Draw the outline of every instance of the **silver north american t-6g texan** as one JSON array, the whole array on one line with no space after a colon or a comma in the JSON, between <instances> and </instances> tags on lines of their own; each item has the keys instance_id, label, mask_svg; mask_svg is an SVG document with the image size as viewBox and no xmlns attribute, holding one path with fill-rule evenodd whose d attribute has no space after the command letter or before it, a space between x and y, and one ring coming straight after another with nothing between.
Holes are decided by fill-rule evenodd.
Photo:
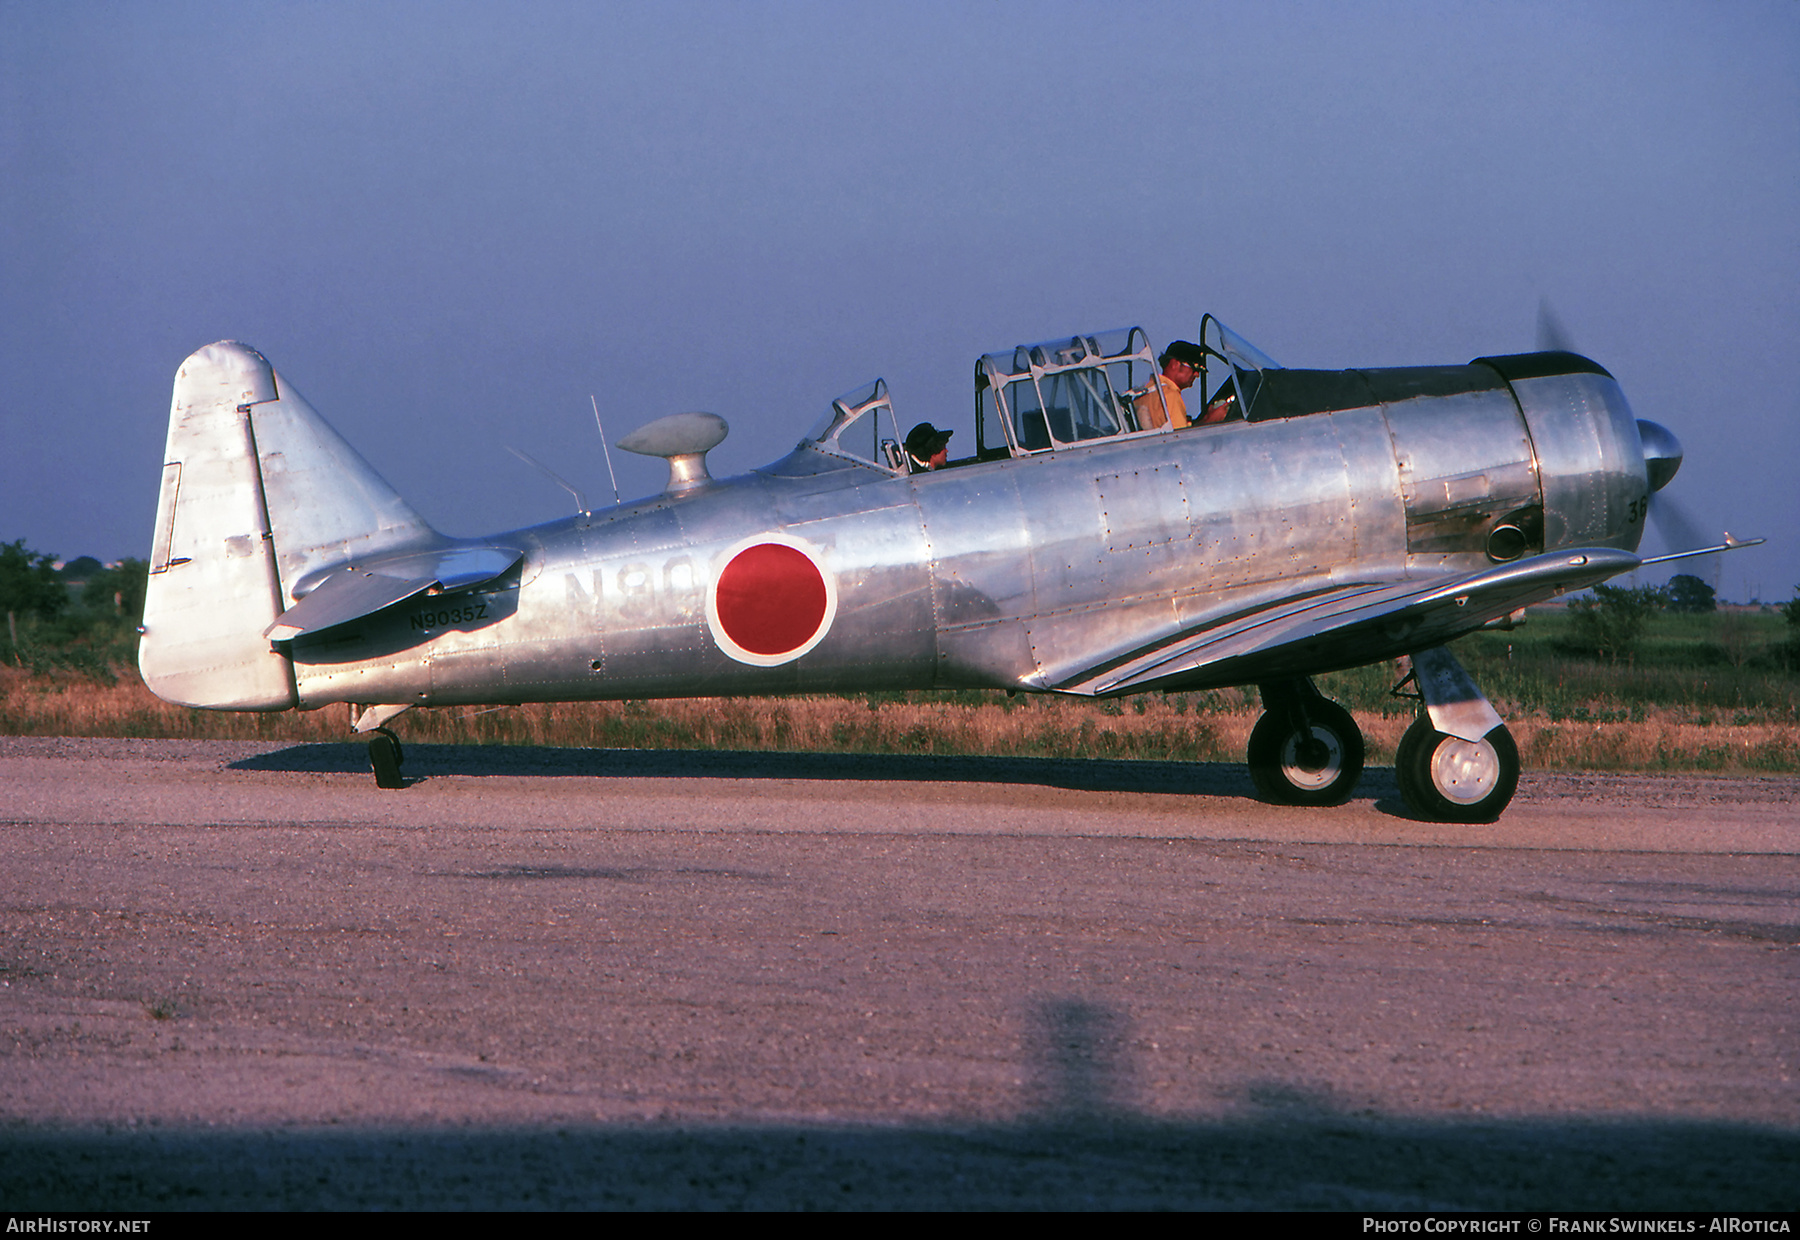
<instances>
[{"instance_id":1,"label":"silver north american t-6g texan","mask_svg":"<svg viewBox=\"0 0 1800 1240\"><path fill-rule=\"evenodd\" d=\"M1506 726L1444 644L1552 596L1635 569L1650 496L1677 472L1682 449L1663 426L1635 419L1610 373L1569 351L1486 357L1464 365L1333 371L1282 368L1209 316L1201 323L1199 399L1219 422L1178 428L1158 411L1157 356L1139 328L1024 345L977 360L972 453L923 471L906 451L882 380L839 398L786 458L738 478L712 479L704 456L727 432L714 414L675 414L634 431L619 447L668 459L668 487L657 496L486 539L438 534L251 347L222 341L188 357L175 382L139 656L145 683L167 701L218 710L278 711L349 702L382 787L400 787L401 748L385 724L414 706L970 687L1097 697L1257 684L1265 710L1248 741L1249 771L1266 799L1303 806L1342 803L1360 779L1365 744L1349 713L1314 690L1314 674L1405 657L1423 709L1398 749L1398 783L1411 809L1429 820L1492 821L1516 790L1520 759Z\"/></svg>"}]
</instances>

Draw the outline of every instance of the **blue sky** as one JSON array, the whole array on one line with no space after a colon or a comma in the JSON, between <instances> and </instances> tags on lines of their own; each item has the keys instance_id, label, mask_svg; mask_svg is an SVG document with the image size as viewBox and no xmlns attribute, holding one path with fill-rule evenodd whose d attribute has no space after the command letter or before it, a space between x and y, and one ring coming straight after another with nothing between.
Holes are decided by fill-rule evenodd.
<instances>
[{"instance_id":1,"label":"blue sky","mask_svg":"<svg viewBox=\"0 0 1800 1240\"><path fill-rule=\"evenodd\" d=\"M183 356L216 338L252 343L439 528L463 535L562 516L569 498L504 450L516 444L602 499L609 488L587 398L597 396L611 438L669 411L712 409L733 424L713 472L738 472L781 455L834 394L886 375L901 419L968 427L974 357L1021 341L1142 322L1157 340L1193 335L1209 310L1290 366L1446 363L1532 347L1539 300L1547 298L1580 348L1613 370L1638 412L1682 437L1688 459L1669 491L1699 530L1773 539L1718 566L1725 596L1788 599L1800 576L1800 4L1474 4L346 4L0 3L0 537L64 555L146 555L172 377ZM627 498L659 489L662 464L614 453Z\"/></svg>"}]
</instances>

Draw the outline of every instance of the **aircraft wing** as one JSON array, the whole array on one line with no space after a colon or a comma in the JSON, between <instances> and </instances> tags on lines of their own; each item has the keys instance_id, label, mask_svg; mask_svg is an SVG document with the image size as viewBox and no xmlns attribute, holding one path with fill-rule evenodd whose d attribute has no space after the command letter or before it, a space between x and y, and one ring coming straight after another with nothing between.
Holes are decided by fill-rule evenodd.
<instances>
[{"instance_id":1,"label":"aircraft wing","mask_svg":"<svg viewBox=\"0 0 1800 1240\"><path fill-rule=\"evenodd\" d=\"M1100 695L1137 691L1192 678L1199 670L1233 663L1231 683L1283 675L1298 675L1367 663L1431 647L1563 591L1588 587L1641 565L1639 556L1612 548L1584 548L1543 555L1472 574L1446 574L1423 580L1366 582L1336 586L1249 612L1216 619L1155 646L1082 673L1054 687L1063 692Z\"/></svg>"}]
</instances>

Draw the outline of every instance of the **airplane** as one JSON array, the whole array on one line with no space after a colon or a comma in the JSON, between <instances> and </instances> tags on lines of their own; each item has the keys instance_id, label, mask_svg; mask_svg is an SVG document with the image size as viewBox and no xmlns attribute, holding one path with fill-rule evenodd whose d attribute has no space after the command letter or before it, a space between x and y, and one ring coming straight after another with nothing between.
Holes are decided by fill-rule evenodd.
<instances>
[{"instance_id":1,"label":"airplane","mask_svg":"<svg viewBox=\"0 0 1800 1240\"><path fill-rule=\"evenodd\" d=\"M1637 556L1651 496L1676 474L1683 449L1667 428L1635 418L1612 374L1567 350L1484 357L1463 365L1346 370L1287 369L1207 314L1201 324L1199 394L1216 423L1187 425L1141 413L1161 365L1142 327L1068 337L983 355L976 361L973 451L923 471L906 454L885 380L838 397L787 457L737 478L713 479L705 460L729 427L713 413L676 413L633 431L617 446L668 462L661 494L486 538L451 538L434 531L253 348L226 340L195 351L176 375L138 660L145 684L166 701L205 709L272 712L348 703L381 788L403 787L401 746L388 724L410 708L556 701L970 688L1099 697L1256 684L1264 709L1248 741L1248 769L1261 796L1282 805L1333 806L1350 797L1364 768L1365 743L1350 714L1311 683L1322 672L1403 659L1422 710L1398 748L1398 785L1412 812L1428 821L1493 822L1515 794L1521 759L1503 720L1444 644L1552 597L1664 559Z\"/></svg>"}]
</instances>

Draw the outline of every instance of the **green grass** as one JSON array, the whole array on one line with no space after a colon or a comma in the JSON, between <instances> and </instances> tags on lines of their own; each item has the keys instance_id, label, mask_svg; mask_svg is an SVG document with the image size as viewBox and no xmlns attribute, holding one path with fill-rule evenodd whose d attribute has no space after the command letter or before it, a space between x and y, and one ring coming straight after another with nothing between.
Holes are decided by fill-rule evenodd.
<instances>
[{"instance_id":1,"label":"green grass","mask_svg":"<svg viewBox=\"0 0 1800 1240\"><path fill-rule=\"evenodd\" d=\"M1582 719L1604 710L1636 722L1657 709L1688 711L1696 722L1800 723L1800 679L1788 663L1789 624L1780 616L1748 613L1660 614L1651 620L1634 659L1615 662L1601 659L1575 646L1571 618L1558 608L1533 612L1525 626L1512 632L1483 632L1461 640L1452 647L1491 698L1555 719Z\"/></svg>"}]
</instances>

